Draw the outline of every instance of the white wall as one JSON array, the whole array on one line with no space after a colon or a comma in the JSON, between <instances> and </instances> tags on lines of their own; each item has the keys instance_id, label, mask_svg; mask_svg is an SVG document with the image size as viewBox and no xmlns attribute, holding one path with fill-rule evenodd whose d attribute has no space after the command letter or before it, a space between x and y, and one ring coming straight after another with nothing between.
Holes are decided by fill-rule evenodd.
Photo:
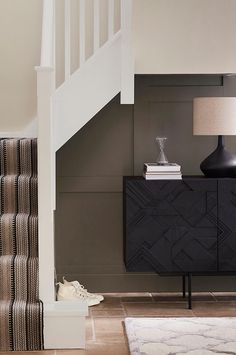
<instances>
[{"instance_id":1,"label":"white wall","mask_svg":"<svg viewBox=\"0 0 236 355\"><path fill-rule=\"evenodd\" d=\"M136 61L136 73L154 74L157 73L211 73L236 72L236 0L134 0L134 45Z\"/></svg>"},{"instance_id":2,"label":"white wall","mask_svg":"<svg viewBox=\"0 0 236 355\"><path fill-rule=\"evenodd\" d=\"M40 52L41 28L41 10L42 0L0 0L0 132L7 131L15 131L22 130L36 115L36 74L34 70L34 66L39 64Z\"/></svg>"},{"instance_id":3,"label":"white wall","mask_svg":"<svg viewBox=\"0 0 236 355\"><path fill-rule=\"evenodd\" d=\"M30 124L36 115L36 74L34 67L40 64L41 35L42 23L42 8L43 0L0 0L0 135L4 134L4 132L17 133L29 125L28 129L35 132L35 124L31 128ZM56 0L57 22L57 35L59 35L56 45L57 87L64 81L64 0ZM86 14L87 18L86 31L86 55L87 59L92 53L93 49L93 25L92 21L93 7L93 0L86 0ZM78 19L79 11L78 0L72 0L71 13L71 41L78 44ZM107 40L107 0L101 0L101 14L100 25L101 27L100 40L101 45ZM71 56L72 72L79 67L79 50L75 50ZM119 29L119 0L115 0L116 15L115 24L115 30Z\"/></svg>"}]
</instances>

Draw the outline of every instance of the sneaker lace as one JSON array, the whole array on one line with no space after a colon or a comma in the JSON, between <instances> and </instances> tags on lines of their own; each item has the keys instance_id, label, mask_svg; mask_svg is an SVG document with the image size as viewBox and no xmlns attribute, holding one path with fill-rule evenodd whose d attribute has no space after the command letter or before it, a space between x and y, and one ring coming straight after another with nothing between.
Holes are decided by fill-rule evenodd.
<instances>
[{"instance_id":1,"label":"sneaker lace","mask_svg":"<svg viewBox=\"0 0 236 355\"><path fill-rule=\"evenodd\" d=\"M72 290L73 294L73 295L77 295L81 298L85 300L86 299L86 295L85 294L81 292L77 289L74 287L73 292Z\"/></svg>"},{"instance_id":2,"label":"sneaker lace","mask_svg":"<svg viewBox=\"0 0 236 355\"><path fill-rule=\"evenodd\" d=\"M83 287L85 286L77 282L76 282L72 284L74 285L74 286L77 290L81 289L81 291L89 293L85 287Z\"/></svg>"},{"instance_id":3,"label":"sneaker lace","mask_svg":"<svg viewBox=\"0 0 236 355\"><path fill-rule=\"evenodd\" d=\"M78 295L79 294L83 295L83 297L88 298L88 297L90 298L94 298L95 296L94 294L90 293L83 287L77 286L76 288L75 286L75 291Z\"/></svg>"}]
</instances>

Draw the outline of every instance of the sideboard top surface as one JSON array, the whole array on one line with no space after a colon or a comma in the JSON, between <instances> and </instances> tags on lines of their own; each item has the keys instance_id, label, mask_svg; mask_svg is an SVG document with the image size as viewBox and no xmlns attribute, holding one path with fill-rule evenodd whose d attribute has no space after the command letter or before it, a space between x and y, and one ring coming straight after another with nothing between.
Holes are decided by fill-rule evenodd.
<instances>
[{"instance_id":1,"label":"sideboard top surface","mask_svg":"<svg viewBox=\"0 0 236 355\"><path fill-rule=\"evenodd\" d=\"M225 181L230 180L236 181L236 176L235 178L229 177L231 178L216 178L206 177L203 175L183 175L182 178L182 180L176 179L171 180L167 179L160 179L156 180L156 179L151 180L147 180L142 176L123 176L124 179L131 180L137 180L152 181L165 181L163 180L172 181L178 181L194 179L205 180L221 180Z\"/></svg>"}]
</instances>

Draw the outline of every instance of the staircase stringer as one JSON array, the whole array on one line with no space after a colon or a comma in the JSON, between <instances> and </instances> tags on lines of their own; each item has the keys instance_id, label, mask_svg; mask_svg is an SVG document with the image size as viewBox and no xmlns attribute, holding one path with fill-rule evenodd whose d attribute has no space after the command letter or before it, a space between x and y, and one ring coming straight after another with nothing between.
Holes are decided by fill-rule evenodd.
<instances>
[{"instance_id":1,"label":"staircase stringer","mask_svg":"<svg viewBox=\"0 0 236 355\"><path fill-rule=\"evenodd\" d=\"M91 119L115 96L121 91L121 48L122 44L120 31L114 37L111 42L107 43L102 47L91 57L87 60L83 67L77 70L62 86L57 89L53 95L52 103L53 107L53 130L55 139L54 144L54 150L56 151L63 145Z\"/></svg>"}]
</instances>

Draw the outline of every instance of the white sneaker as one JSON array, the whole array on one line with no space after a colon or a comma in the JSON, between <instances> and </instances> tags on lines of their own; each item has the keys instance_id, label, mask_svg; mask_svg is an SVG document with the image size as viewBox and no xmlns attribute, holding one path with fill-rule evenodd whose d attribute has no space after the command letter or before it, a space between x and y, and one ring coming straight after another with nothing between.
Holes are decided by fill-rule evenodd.
<instances>
[{"instance_id":1,"label":"white sneaker","mask_svg":"<svg viewBox=\"0 0 236 355\"><path fill-rule=\"evenodd\" d=\"M59 286L57 294L57 300L60 301L65 301L78 300L82 301L87 302L87 303L89 307L92 306L97 305L101 302L95 297L93 297L89 295L87 295L83 292L82 292L77 288L73 285L64 285L63 283L59 282L58 284Z\"/></svg>"},{"instance_id":2,"label":"white sneaker","mask_svg":"<svg viewBox=\"0 0 236 355\"><path fill-rule=\"evenodd\" d=\"M99 301L100 302L104 300L104 297L101 295L90 293L85 289L83 285L82 285L77 281L72 281L70 282L65 279L65 277L63 277L63 281L65 286L70 286L72 285L78 290L86 296L89 297L94 297L98 299Z\"/></svg>"}]
</instances>

